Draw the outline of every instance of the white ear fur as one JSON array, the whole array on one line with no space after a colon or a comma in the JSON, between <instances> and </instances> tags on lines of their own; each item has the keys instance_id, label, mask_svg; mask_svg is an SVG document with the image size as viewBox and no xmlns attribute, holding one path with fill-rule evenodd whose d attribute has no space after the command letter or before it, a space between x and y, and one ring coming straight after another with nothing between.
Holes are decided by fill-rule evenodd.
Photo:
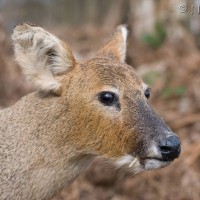
<instances>
[{"instance_id":1,"label":"white ear fur","mask_svg":"<svg viewBox=\"0 0 200 200\"><path fill-rule=\"evenodd\" d=\"M36 89L41 90L47 92L52 91L58 94L60 89L61 83L53 77L56 75L60 75L65 73L69 70L74 66L75 62L74 58L70 49L65 43L61 41L55 36L46 31L40 27L35 26L24 23L24 24L16 26L13 32L12 38L13 40L15 55L16 59L20 66L27 79Z\"/></svg>"},{"instance_id":2,"label":"white ear fur","mask_svg":"<svg viewBox=\"0 0 200 200\"><path fill-rule=\"evenodd\" d=\"M125 62L126 56L126 51L127 47L126 43L127 41L128 31L126 25L121 25L119 26L118 26L114 33L108 39L101 49L98 51L97 56L99 56L108 57L119 61L123 63Z\"/></svg>"},{"instance_id":3,"label":"white ear fur","mask_svg":"<svg viewBox=\"0 0 200 200\"><path fill-rule=\"evenodd\" d=\"M126 26L124 25L119 25L117 29L121 31L122 36L121 51L120 49L121 53L121 60L120 60L123 64L125 61L126 57L127 45L127 41L128 31Z\"/></svg>"}]
</instances>

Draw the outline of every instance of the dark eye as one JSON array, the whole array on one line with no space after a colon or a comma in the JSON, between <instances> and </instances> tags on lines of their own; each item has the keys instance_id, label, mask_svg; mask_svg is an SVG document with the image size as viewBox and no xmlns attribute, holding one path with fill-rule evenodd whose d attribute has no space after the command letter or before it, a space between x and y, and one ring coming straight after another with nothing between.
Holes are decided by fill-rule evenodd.
<instances>
[{"instance_id":1,"label":"dark eye","mask_svg":"<svg viewBox=\"0 0 200 200\"><path fill-rule=\"evenodd\" d=\"M99 96L99 101L104 104L104 105L109 106L113 105L117 100L116 94L112 92L108 91L104 91L100 93Z\"/></svg>"},{"instance_id":2,"label":"dark eye","mask_svg":"<svg viewBox=\"0 0 200 200\"><path fill-rule=\"evenodd\" d=\"M144 93L144 94L148 100L149 96L150 98L150 88L147 88Z\"/></svg>"}]
</instances>

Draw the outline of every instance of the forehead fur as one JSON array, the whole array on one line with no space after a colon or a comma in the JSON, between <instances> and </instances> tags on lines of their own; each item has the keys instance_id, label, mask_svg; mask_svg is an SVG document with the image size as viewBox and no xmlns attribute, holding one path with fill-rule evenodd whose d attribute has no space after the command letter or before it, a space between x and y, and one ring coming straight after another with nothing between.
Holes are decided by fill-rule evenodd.
<instances>
[{"instance_id":1,"label":"forehead fur","mask_svg":"<svg viewBox=\"0 0 200 200\"><path fill-rule=\"evenodd\" d=\"M134 87L142 88L142 81L137 75L134 69L130 66L126 64L115 61L111 59L105 58L98 58L98 57L80 64L81 70L83 74L89 73L93 76L89 77L95 80L94 81L100 85L117 86L117 87L126 86L128 87L129 85L132 86L134 85Z\"/></svg>"}]
</instances>

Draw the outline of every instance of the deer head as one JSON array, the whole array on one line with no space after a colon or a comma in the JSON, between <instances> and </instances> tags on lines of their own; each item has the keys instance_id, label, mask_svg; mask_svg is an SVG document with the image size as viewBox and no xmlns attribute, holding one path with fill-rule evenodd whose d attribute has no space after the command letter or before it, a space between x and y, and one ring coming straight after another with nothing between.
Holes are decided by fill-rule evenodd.
<instances>
[{"instance_id":1,"label":"deer head","mask_svg":"<svg viewBox=\"0 0 200 200\"><path fill-rule=\"evenodd\" d=\"M12 36L16 58L29 83L35 88L37 92L45 95L37 97L44 101L51 97L56 99L56 108L55 113L57 117L55 122L52 122L54 128L48 127L45 133L41 133L50 135L49 143L56 139L57 148L62 148L62 152L70 148L78 159L80 155L92 155L101 156L107 158L118 167L129 167L135 173L144 170L158 168L166 166L179 156L180 150L180 142L178 138L159 116L152 109L148 102L150 91L148 87L135 72L133 68L125 63L126 51L127 30L125 26L119 26L97 53L95 58L82 62L76 61L69 46L50 33L40 27L34 26L27 24L22 24L15 28Z\"/></svg>"}]
</instances>

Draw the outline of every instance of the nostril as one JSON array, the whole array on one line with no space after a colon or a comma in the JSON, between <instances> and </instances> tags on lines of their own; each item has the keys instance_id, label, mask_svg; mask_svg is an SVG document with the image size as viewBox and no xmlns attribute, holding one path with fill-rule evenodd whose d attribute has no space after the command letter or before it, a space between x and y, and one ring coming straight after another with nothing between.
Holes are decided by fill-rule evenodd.
<instances>
[{"instance_id":1,"label":"nostril","mask_svg":"<svg viewBox=\"0 0 200 200\"><path fill-rule=\"evenodd\" d=\"M163 159L167 161L173 160L179 156L181 149L180 145L180 141L177 136L170 136L164 140L162 140L159 146L160 148L161 154Z\"/></svg>"},{"instance_id":2,"label":"nostril","mask_svg":"<svg viewBox=\"0 0 200 200\"><path fill-rule=\"evenodd\" d=\"M171 151L171 147L167 146L160 146L160 150L163 152L167 152Z\"/></svg>"}]
</instances>

